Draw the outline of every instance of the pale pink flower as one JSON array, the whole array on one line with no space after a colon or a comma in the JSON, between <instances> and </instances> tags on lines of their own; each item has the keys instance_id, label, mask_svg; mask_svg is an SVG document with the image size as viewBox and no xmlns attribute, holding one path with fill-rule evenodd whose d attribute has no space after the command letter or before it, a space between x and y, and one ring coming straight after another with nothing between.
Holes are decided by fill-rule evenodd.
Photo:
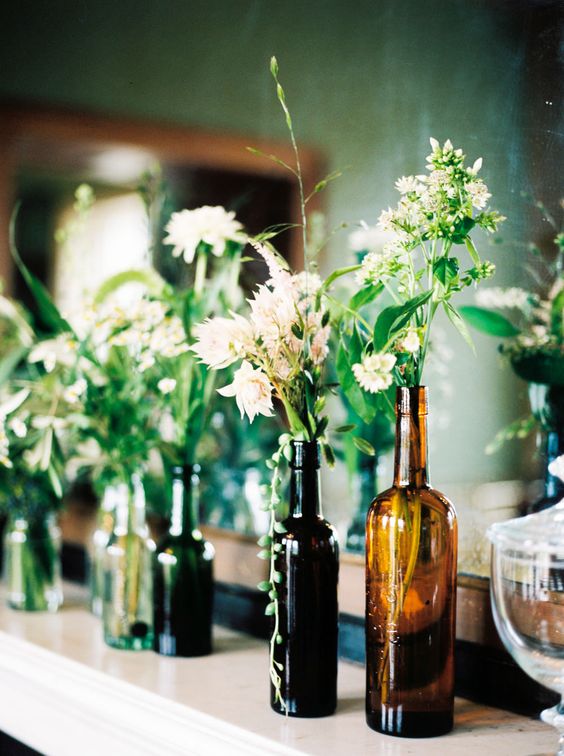
<instances>
[{"instance_id":1,"label":"pale pink flower","mask_svg":"<svg viewBox=\"0 0 564 756\"><path fill-rule=\"evenodd\" d=\"M243 317L233 312L233 318L225 318L221 317L209 318L194 328L194 334L197 340L191 348L198 356L202 362L215 369L225 368L254 351L254 337L252 325Z\"/></svg>"},{"instance_id":2,"label":"pale pink flower","mask_svg":"<svg viewBox=\"0 0 564 756\"><path fill-rule=\"evenodd\" d=\"M270 278L267 283L273 286L288 284L292 277L283 258L279 255L274 253L269 247L253 239L249 239L249 243L263 258L269 270Z\"/></svg>"},{"instance_id":3,"label":"pale pink flower","mask_svg":"<svg viewBox=\"0 0 564 756\"><path fill-rule=\"evenodd\" d=\"M235 373L233 383L218 390L219 394L228 397L234 396L242 417L246 413L252 423L257 413L268 417L273 414L272 394L273 388L265 373L259 368L254 369L250 362L244 361Z\"/></svg>"},{"instance_id":4,"label":"pale pink flower","mask_svg":"<svg viewBox=\"0 0 564 756\"><path fill-rule=\"evenodd\" d=\"M268 349L275 348L279 341L291 337L292 333L291 328L298 318L293 289L290 285L276 286L272 289L265 285L261 285L255 293L253 299L248 300L251 310L250 320L256 332L262 339L264 346Z\"/></svg>"}]
</instances>

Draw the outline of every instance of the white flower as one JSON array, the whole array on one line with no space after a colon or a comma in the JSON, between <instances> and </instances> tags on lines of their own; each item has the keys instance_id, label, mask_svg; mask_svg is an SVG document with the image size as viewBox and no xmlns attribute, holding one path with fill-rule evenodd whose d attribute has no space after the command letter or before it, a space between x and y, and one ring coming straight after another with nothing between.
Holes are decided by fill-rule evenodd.
<instances>
[{"instance_id":1,"label":"white flower","mask_svg":"<svg viewBox=\"0 0 564 756\"><path fill-rule=\"evenodd\" d=\"M489 287L481 290L476 293L476 301L481 307L498 309L509 308L522 309L528 304L530 296L528 292L521 288L515 287L504 288L496 287Z\"/></svg>"},{"instance_id":2,"label":"white flower","mask_svg":"<svg viewBox=\"0 0 564 756\"><path fill-rule=\"evenodd\" d=\"M478 173L482 166L483 161L481 157L474 162L474 163L472 167L467 169L467 173L470 175L474 176Z\"/></svg>"},{"instance_id":3,"label":"white flower","mask_svg":"<svg viewBox=\"0 0 564 756\"><path fill-rule=\"evenodd\" d=\"M560 455L549 464L548 469L551 475L557 477L564 482L564 455Z\"/></svg>"},{"instance_id":4,"label":"white flower","mask_svg":"<svg viewBox=\"0 0 564 756\"><path fill-rule=\"evenodd\" d=\"M369 283L378 284L382 278L392 276L399 271L406 251L398 240L396 240L385 245L381 251L373 251L368 253L364 258L362 262L361 267L356 274L357 282L361 285Z\"/></svg>"},{"instance_id":5,"label":"white flower","mask_svg":"<svg viewBox=\"0 0 564 756\"><path fill-rule=\"evenodd\" d=\"M264 346L268 349L276 349L280 344L280 340L290 339L292 335L292 326L298 319L296 308L295 291L289 279L287 285L276 286L272 289L265 285L259 286L252 299L248 300L251 311L250 320L255 331L262 339Z\"/></svg>"},{"instance_id":6,"label":"white flower","mask_svg":"<svg viewBox=\"0 0 564 756\"><path fill-rule=\"evenodd\" d=\"M491 197L491 193L489 193L486 185L481 180L466 183L465 188L468 194L470 195L472 204L476 209L482 209L486 207L488 199Z\"/></svg>"},{"instance_id":7,"label":"white flower","mask_svg":"<svg viewBox=\"0 0 564 756\"><path fill-rule=\"evenodd\" d=\"M177 383L175 379L169 378L164 378L158 381L157 387L160 392L165 395L173 392L175 388Z\"/></svg>"},{"instance_id":8,"label":"white flower","mask_svg":"<svg viewBox=\"0 0 564 756\"><path fill-rule=\"evenodd\" d=\"M352 370L359 385L365 390L371 393L375 393L385 390L392 384L393 380L391 372L396 362L396 357L390 353L374 354L364 357L361 363L357 363L352 366Z\"/></svg>"},{"instance_id":9,"label":"white flower","mask_svg":"<svg viewBox=\"0 0 564 756\"><path fill-rule=\"evenodd\" d=\"M421 184L416 177L412 176L402 176L396 181L395 186L398 191L403 195L414 192L420 194L423 188Z\"/></svg>"},{"instance_id":10,"label":"white flower","mask_svg":"<svg viewBox=\"0 0 564 756\"><path fill-rule=\"evenodd\" d=\"M380 250L388 236L382 232L378 225L369 226L362 220L360 228L352 232L349 237L349 248L355 252L371 252Z\"/></svg>"},{"instance_id":11,"label":"white flower","mask_svg":"<svg viewBox=\"0 0 564 756\"><path fill-rule=\"evenodd\" d=\"M385 231L389 231L394 229L393 221L395 220L395 212L390 206L387 210L383 210L380 214L378 221L378 226L381 230Z\"/></svg>"},{"instance_id":12,"label":"white flower","mask_svg":"<svg viewBox=\"0 0 564 756\"><path fill-rule=\"evenodd\" d=\"M24 438L27 434L27 426L20 418L14 417L8 423L8 428L13 432L16 437L20 438Z\"/></svg>"},{"instance_id":13,"label":"white flower","mask_svg":"<svg viewBox=\"0 0 564 756\"><path fill-rule=\"evenodd\" d=\"M233 383L217 391L224 396L235 396L242 418L245 412L251 422L258 413L270 417L273 413L272 395L273 387L265 374L260 368L254 369L249 362L243 361L241 367L235 372Z\"/></svg>"},{"instance_id":14,"label":"white flower","mask_svg":"<svg viewBox=\"0 0 564 756\"><path fill-rule=\"evenodd\" d=\"M225 368L239 359L243 358L254 349L254 338L252 325L244 317L232 312L232 319L217 317L206 320L194 328L194 334L197 341L191 348L198 356L202 362L215 369Z\"/></svg>"},{"instance_id":15,"label":"white flower","mask_svg":"<svg viewBox=\"0 0 564 756\"><path fill-rule=\"evenodd\" d=\"M32 419L31 424L33 428L40 430L52 429L55 430L62 430L66 425L66 420L63 418L50 415L37 415Z\"/></svg>"},{"instance_id":16,"label":"white flower","mask_svg":"<svg viewBox=\"0 0 564 756\"><path fill-rule=\"evenodd\" d=\"M154 356L148 351L143 353L139 362L139 371L142 373L154 366L155 362Z\"/></svg>"},{"instance_id":17,"label":"white flower","mask_svg":"<svg viewBox=\"0 0 564 756\"><path fill-rule=\"evenodd\" d=\"M53 339L49 339L41 342L33 348L28 356L29 363L43 362L45 369L48 373L52 372L58 364L69 367L75 363L77 345L73 338L70 334L64 333Z\"/></svg>"},{"instance_id":18,"label":"white flower","mask_svg":"<svg viewBox=\"0 0 564 756\"><path fill-rule=\"evenodd\" d=\"M9 443L3 419L4 418L0 417L0 466L12 469L13 465L9 457Z\"/></svg>"},{"instance_id":19,"label":"white flower","mask_svg":"<svg viewBox=\"0 0 564 756\"><path fill-rule=\"evenodd\" d=\"M65 389L63 393L63 397L66 402L70 404L74 404L77 403L81 396L86 392L87 388L87 383L84 378L79 379L73 384Z\"/></svg>"},{"instance_id":20,"label":"white flower","mask_svg":"<svg viewBox=\"0 0 564 756\"><path fill-rule=\"evenodd\" d=\"M398 349L403 352L414 353L418 351L421 345L419 335L415 329L409 329L404 337L400 341L398 345Z\"/></svg>"},{"instance_id":21,"label":"white flower","mask_svg":"<svg viewBox=\"0 0 564 756\"><path fill-rule=\"evenodd\" d=\"M173 255L177 257L183 255L186 262L191 263L194 258L196 250L200 242L204 242L210 246L213 254L218 257L223 255L227 241L231 240L241 244L246 241L246 237L242 231L242 224L235 220L235 213L226 211L222 206L204 206L193 210L185 210L172 214L171 218L165 229L169 235L163 240L167 244L173 245Z\"/></svg>"}]
</instances>

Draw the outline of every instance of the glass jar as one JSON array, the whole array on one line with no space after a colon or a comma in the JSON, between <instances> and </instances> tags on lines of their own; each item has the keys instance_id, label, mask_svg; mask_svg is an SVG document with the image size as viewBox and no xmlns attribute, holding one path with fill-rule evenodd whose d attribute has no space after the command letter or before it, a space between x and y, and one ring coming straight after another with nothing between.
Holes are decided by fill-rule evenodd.
<instances>
[{"instance_id":1,"label":"glass jar","mask_svg":"<svg viewBox=\"0 0 564 756\"><path fill-rule=\"evenodd\" d=\"M61 534L54 515L39 516L29 519L21 515L16 514L9 516L4 537L4 575L7 588L7 603L11 608L29 611L56 611L63 602L60 555L61 547Z\"/></svg>"}]
</instances>

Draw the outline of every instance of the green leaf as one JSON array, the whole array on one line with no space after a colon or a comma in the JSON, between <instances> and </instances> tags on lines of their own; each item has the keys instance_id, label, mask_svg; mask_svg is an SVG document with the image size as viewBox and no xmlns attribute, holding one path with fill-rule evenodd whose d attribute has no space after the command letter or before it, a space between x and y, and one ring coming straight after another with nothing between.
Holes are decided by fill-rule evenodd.
<instances>
[{"instance_id":1,"label":"green leaf","mask_svg":"<svg viewBox=\"0 0 564 756\"><path fill-rule=\"evenodd\" d=\"M554 336L555 336L562 341L564 334L564 287L556 296L553 301L551 309L551 330Z\"/></svg>"},{"instance_id":2,"label":"green leaf","mask_svg":"<svg viewBox=\"0 0 564 756\"><path fill-rule=\"evenodd\" d=\"M283 523L279 522L275 522L274 525L274 531L279 534L283 534L287 532L287 530Z\"/></svg>"},{"instance_id":3,"label":"green leaf","mask_svg":"<svg viewBox=\"0 0 564 756\"><path fill-rule=\"evenodd\" d=\"M68 322L63 318L44 285L31 273L21 258L15 242L15 227L18 209L17 207L11 217L9 235L11 253L21 274L33 297L37 305L40 324L49 332L56 334L73 331Z\"/></svg>"},{"instance_id":4,"label":"green leaf","mask_svg":"<svg viewBox=\"0 0 564 756\"><path fill-rule=\"evenodd\" d=\"M258 589L263 592L268 592L271 588L271 583L268 581L261 581L257 586Z\"/></svg>"},{"instance_id":5,"label":"green leaf","mask_svg":"<svg viewBox=\"0 0 564 756\"><path fill-rule=\"evenodd\" d=\"M265 615L267 616L273 616L276 610L276 606L275 602L271 602L266 606L265 611Z\"/></svg>"},{"instance_id":6,"label":"green leaf","mask_svg":"<svg viewBox=\"0 0 564 756\"><path fill-rule=\"evenodd\" d=\"M130 270L121 272L107 279L99 288L94 298L94 303L99 304L105 300L109 295L123 286L130 283L138 283L143 285L147 289L148 293L158 297L161 296L167 285L166 281L155 271L150 268L145 270Z\"/></svg>"},{"instance_id":7,"label":"green leaf","mask_svg":"<svg viewBox=\"0 0 564 756\"><path fill-rule=\"evenodd\" d=\"M373 285L371 284L357 291L350 300L348 305L349 309L356 311L373 301L381 294L384 289L383 284Z\"/></svg>"},{"instance_id":8,"label":"green leaf","mask_svg":"<svg viewBox=\"0 0 564 756\"><path fill-rule=\"evenodd\" d=\"M345 425L339 426L334 429L335 434L336 433L345 433L355 429L356 428L356 424L347 424Z\"/></svg>"},{"instance_id":9,"label":"green leaf","mask_svg":"<svg viewBox=\"0 0 564 756\"><path fill-rule=\"evenodd\" d=\"M464 240L467 249L474 264L474 265L478 266L481 264L481 260L477 250L471 238L466 236Z\"/></svg>"},{"instance_id":10,"label":"green leaf","mask_svg":"<svg viewBox=\"0 0 564 756\"><path fill-rule=\"evenodd\" d=\"M272 541L272 537L268 535L264 535L259 538L257 544L261 547L266 547L271 545Z\"/></svg>"},{"instance_id":11,"label":"green leaf","mask_svg":"<svg viewBox=\"0 0 564 756\"><path fill-rule=\"evenodd\" d=\"M433 275L446 289L449 283L457 277L459 270L458 260L455 258L440 257L433 265Z\"/></svg>"},{"instance_id":12,"label":"green leaf","mask_svg":"<svg viewBox=\"0 0 564 756\"><path fill-rule=\"evenodd\" d=\"M473 340L469 331L464 321L457 310L453 307L451 302L443 302L444 309L448 318L458 331L475 354L476 352Z\"/></svg>"},{"instance_id":13,"label":"green leaf","mask_svg":"<svg viewBox=\"0 0 564 756\"><path fill-rule=\"evenodd\" d=\"M481 307L470 305L462 305L458 311L464 320L477 330L489 335L505 338L513 337L519 334L520 330L513 325L507 318L498 313Z\"/></svg>"},{"instance_id":14,"label":"green leaf","mask_svg":"<svg viewBox=\"0 0 564 756\"><path fill-rule=\"evenodd\" d=\"M331 468L333 468L336 462L334 453L332 447L328 444L323 444L322 449L327 465Z\"/></svg>"},{"instance_id":15,"label":"green leaf","mask_svg":"<svg viewBox=\"0 0 564 756\"><path fill-rule=\"evenodd\" d=\"M267 560L271 558L271 553L269 550L263 549L265 550L262 550L257 554L258 558L263 560Z\"/></svg>"},{"instance_id":16,"label":"green leaf","mask_svg":"<svg viewBox=\"0 0 564 756\"><path fill-rule=\"evenodd\" d=\"M292 173L292 174L297 175L296 170L284 161L273 154L266 153L256 148L248 146L245 148L251 153L257 156L263 157L283 167ZM276 234L269 234L266 236L262 236L262 238L271 238Z\"/></svg>"},{"instance_id":17,"label":"green leaf","mask_svg":"<svg viewBox=\"0 0 564 756\"><path fill-rule=\"evenodd\" d=\"M363 453L370 456L375 456L375 450L373 446L366 440L360 437L353 437L353 442L357 449Z\"/></svg>"},{"instance_id":18,"label":"green leaf","mask_svg":"<svg viewBox=\"0 0 564 756\"><path fill-rule=\"evenodd\" d=\"M433 290L429 290L409 300L405 303L401 305L393 305L386 308L379 315L374 328L373 341L375 349L379 351L383 349L392 336L408 324L411 318L416 312L421 307L433 296Z\"/></svg>"}]
</instances>

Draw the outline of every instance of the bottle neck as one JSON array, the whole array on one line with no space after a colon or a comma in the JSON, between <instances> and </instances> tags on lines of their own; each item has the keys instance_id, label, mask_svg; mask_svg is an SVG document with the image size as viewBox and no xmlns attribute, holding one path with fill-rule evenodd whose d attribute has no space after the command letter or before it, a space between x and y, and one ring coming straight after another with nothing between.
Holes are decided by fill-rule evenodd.
<instances>
[{"instance_id":1,"label":"bottle neck","mask_svg":"<svg viewBox=\"0 0 564 756\"><path fill-rule=\"evenodd\" d=\"M320 485L319 475L320 461L319 443L315 442L291 441L292 452L290 466L291 470L290 487L290 516L308 518L321 516Z\"/></svg>"},{"instance_id":2,"label":"bottle neck","mask_svg":"<svg viewBox=\"0 0 564 756\"><path fill-rule=\"evenodd\" d=\"M172 466L171 473L171 492L172 506L169 533L174 536L191 536L197 527L196 505L199 486L199 465Z\"/></svg>"},{"instance_id":3,"label":"bottle neck","mask_svg":"<svg viewBox=\"0 0 564 756\"><path fill-rule=\"evenodd\" d=\"M427 459L427 409L428 399L426 387L419 386L407 388L398 386L396 400L396 432L394 478L394 486L421 488L426 486L428 482Z\"/></svg>"},{"instance_id":4,"label":"bottle neck","mask_svg":"<svg viewBox=\"0 0 564 756\"><path fill-rule=\"evenodd\" d=\"M123 483L119 484L114 488L115 494L115 523L114 532L118 535L123 535L132 532L144 532L146 528L145 496L143 484L139 475L133 475L129 484Z\"/></svg>"},{"instance_id":5,"label":"bottle neck","mask_svg":"<svg viewBox=\"0 0 564 756\"><path fill-rule=\"evenodd\" d=\"M546 435L546 442L545 451L546 463L545 486L545 498L556 499L564 496L564 482L558 477L551 474L548 468L551 463L560 456L564 454L564 434L554 431L548 431Z\"/></svg>"}]
</instances>

